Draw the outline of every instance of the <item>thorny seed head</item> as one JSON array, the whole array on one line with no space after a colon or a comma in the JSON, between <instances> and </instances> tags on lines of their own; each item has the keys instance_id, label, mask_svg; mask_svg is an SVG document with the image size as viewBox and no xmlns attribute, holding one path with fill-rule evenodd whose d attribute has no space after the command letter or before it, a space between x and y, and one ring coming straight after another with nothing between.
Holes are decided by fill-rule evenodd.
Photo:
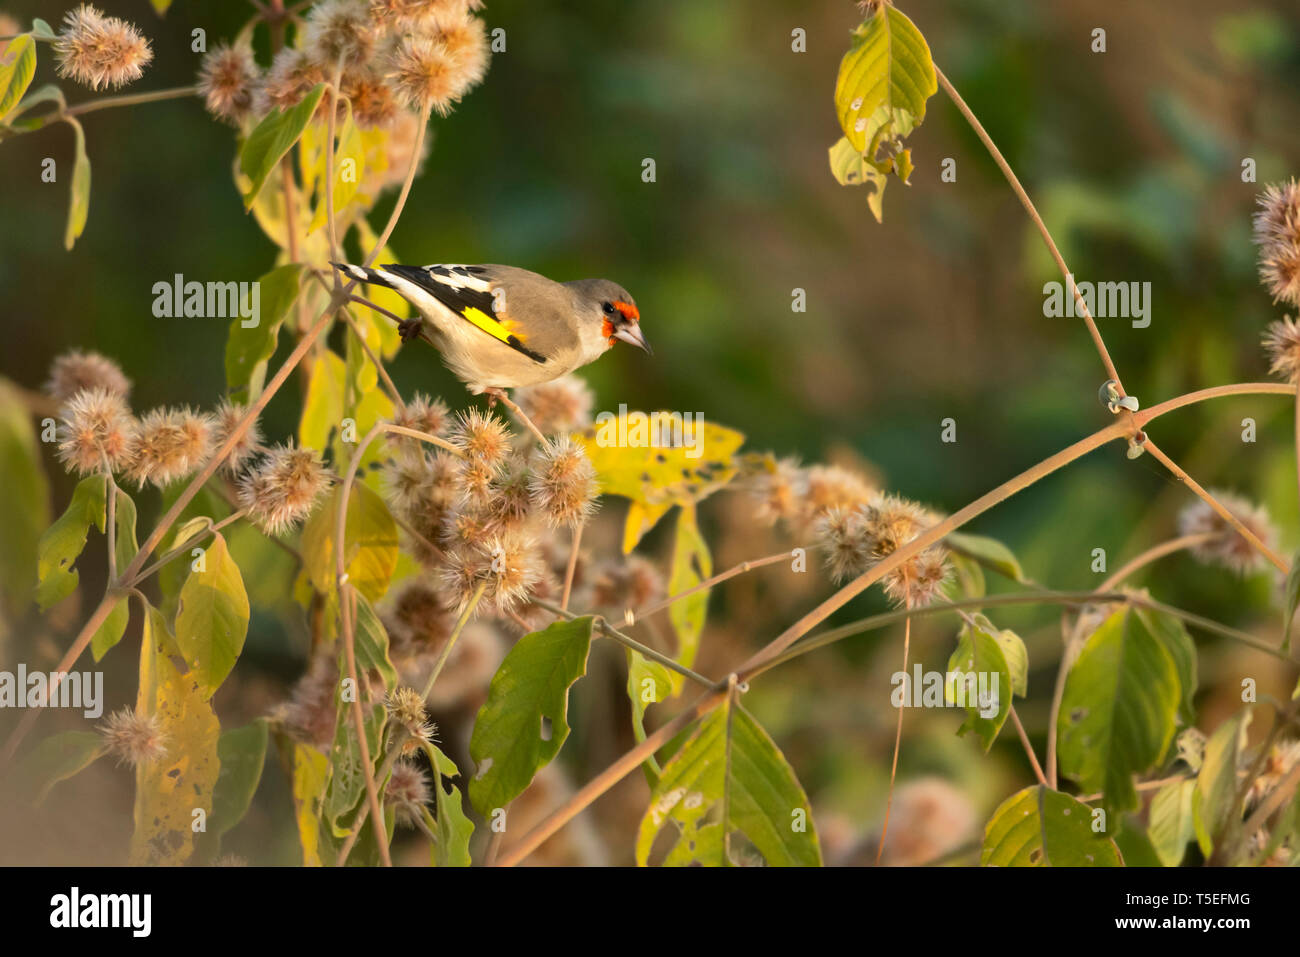
<instances>
[{"instance_id":1,"label":"thorny seed head","mask_svg":"<svg viewBox=\"0 0 1300 957\"><path fill-rule=\"evenodd\" d=\"M135 767L142 767L160 761L167 754L167 736L157 715L142 714L131 708L124 708L111 714L99 729L105 738L108 751L116 757L119 765L129 764Z\"/></svg>"},{"instance_id":2,"label":"thorny seed head","mask_svg":"<svg viewBox=\"0 0 1300 957\"><path fill-rule=\"evenodd\" d=\"M878 493L873 495L869 504L850 509L832 508L817 525L817 541L827 552L827 563L837 583L857 577L911 542L927 528L937 523L938 517L921 506L897 495ZM907 607L919 607L929 603L940 594L949 576L948 553L940 546L930 546L884 574L881 583L888 597L897 604Z\"/></svg>"},{"instance_id":3,"label":"thorny seed head","mask_svg":"<svg viewBox=\"0 0 1300 957\"><path fill-rule=\"evenodd\" d=\"M1259 209L1254 218L1254 238L1259 247L1260 277L1276 301L1284 301L1300 307L1300 185L1294 178L1284 183L1270 185L1258 199Z\"/></svg>"},{"instance_id":4,"label":"thorny seed head","mask_svg":"<svg viewBox=\"0 0 1300 957\"><path fill-rule=\"evenodd\" d=\"M77 392L66 405L61 415L62 421L59 431L58 457L69 470L85 475L102 472L106 464L111 471L118 472L126 468L133 458L138 425L128 411L122 394L98 388Z\"/></svg>"},{"instance_id":5,"label":"thorny seed head","mask_svg":"<svg viewBox=\"0 0 1300 957\"><path fill-rule=\"evenodd\" d=\"M329 747L334 737L337 708L336 701L339 679L337 664L331 654L319 654L311 662L306 672L293 687L289 699L274 710L273 717L278 720L290 737L299 742L323 750Z\"/></svg>"},{"instance_id":6,"label":"thorny seed head","mask_svg":"<svg viewBox=\"0 0 1300 957\"><path fill-rule=\"evenodd\" d=\"M803 496L808 520L815 520L832 507L849 508L867 503L872 496L872 490L865 480L857 474L843 467L834 465L816 465L807 469L804 475Z\"/></svg>"},{"instance_id":7,"label":"thorny seed head","mask_svg":"<svg viewBox=\"0 0 1300 957\"><path fill-rule=\"evenodd\" d=\"M82 390L101 389L127 398L132 385L116 362L98 353L78 350L73 350L56 358L51 366L50 377L45 386L46 392L59 402L65 403Z\"/></svg>"},{"instance_id":8,"label":"thorny seed head","mask_svg":"<svg viewBox=\"0 0 1300 957\"><path fill-rule=\"evenodd\" d=\"M234 445L222 464L222 469L229 475L238 475L253 457L262 449L260 428L257 420L253 419ZM247 413L246 407L227 399L222 400L216 413L216 429L214 443L217 447L223 445Z\"/></svg>"},{"instance_id":9,"label":"thorny seed head","mask_svg":"<svg viewBox=\"0 0 1300 957\"><path fill-rule=\"evenodd\" d=\"M309 58L327 74L332 74L337 65L355 67L366 63L374 53L377 36L364 0L321 0L309 10L303 32L302 47Z\"/></svg>"},{"instance_id":10,"label":"thorny seed head","mask_svg":"<svg viewBox=\"0 0 1300 957\"><path fill-rule=\"evenodd\" d=\"M806 489L806 479L796 460L787 458L776 461L769 471L764 471L755 476L750 485L751 494L756 500L755 517L760 523L770 526L780 521L791 523L796 521L803 506Z\"/></svg>"},{"instance_id":11,"label":"thorny seed head","mask_svg":"<svg viewBox=\"0 0 1300 957\"><path fill-rule=\"evenodd\" d=\"M350 101L357 126L362 129L388 129L396 119L400 111L400 106L390 85L381 74L371 68L358 68L343 75L341 86L343 95Z\"/></svg>"},{"instance_id":12,"label":"thorny seed head","mask_svg":"<svg viewBox=\"0 0 1300 957\"><path fill-rule=\"evenodd\" d=\"M495 475L489 485L486 500L479 511L494 534L521 528L528 520L532 502L530 484L531 478L527 466L522 462L509 462Z\"/></svg>"},{"instance_id":13,"label":"thorny seed head","mask_svg":"<svg viewBox=\"0 0 1300 957\"><path fill-rule=\"evenodd\" d=\"M591 600L592 607L610 614L616 622L626 610L638 611L663 598L665 593L663 577L653 563L639 555L632 555L623 560L603 562L593 573Z\"/></svg>"},{"instance_id":14,"label":"thorny seed head","mask_svg":"<svg viewBox=\"0 0 1300 957\"><path fill-rule=\"evenodd\" d=\"M276 54L258 92L257 112L262 115L273 109L286 110L298 104L312 88L324 80L323 70L300 50L286 47Z\"/></svg>"},{"instance_id":15,"label":"thorny seed head","mask_svg":"<svg viewBox=\"0 0 1300 957\"><path fill-rule=\"evenodd\" d=\"M575 527L583 523L595 508L598 486L596 472L582 445L568 436L563 436L552 441L541 451L531 486L533 500L546 523L552 527L568 526Z\"/></svg>"},{"instance_id":16,"label":"thorny seed head","mask_svg":"<svg viewBox=\"0 0 1300 957\"><path fill-rule=\"evenodd\" d=\"M431 801L430 780L425 771L413 762L405 760L399 760L394 763L391 775L385 789L385 798L387 803L394 808L396 819L406 825L415 826L415 821L421 819L423 808Z\"/></svg>"},{"instance_id":17,"label":"thorny seed head","mask_svg":"<svg viewBox=\"0 0 1300 957\"><path fill-rule=\"evenodd\" d=\"M1293 317L1286 317L1270 324L1267 328L1263 343L1271 362L1270 373L1282 376L1293 384L1300 382L1300 325Z\"/></svg>"},{"instance_id":18,"label":"thorny seed head","mask_svg":"<svg viewBox=\"0 0 1300 957\"><path fill-rule=\"evenodd\" d=\"M511 450L511 434L502 420L491 413L484 413L474 407L458 415L449 439L471 464L484 465L494 468L505 460Z\"/></svg>"},{"instance_id":19,"label":"thorny seed head","mask_svg":"<svg viewBox=\"0 0 1300 957\"><path fill-rule=\"evenodd\" d=\"M323 492L331 485L332 480L316 449L296 447L291 443L270 448L261 463L246 474L240 484L239 503L248 510L250 520L269 535L278 535L292 528L312 511Z\"/></svg>"},{"instance_id":20,"label":"thorny seed head","mask_svg":"<svg viewBox=\"0 0 1300 957\"><path fill-rule=\"evenodd\" d=\"M456 614L462 614L469 605L476 590L485 585L481 601L494 605L498 614L505 615L529 598L535 586L544 576L544 564L535 539L521 531L489 538L477 547L465 546L452 552L443 573L445 586L456 604Z\"/></svg>"},{"instance_id":21,"label":"thorny seed head","mask_svg":"<svg viewBox=\"0 0 1300 957\"><path fill-rule=\"evenodd\" d=\"M1246 806L1248 810L1258 806L1278 787L1281 782L1300 761L1300 740L1278 741L1271 747L1259 774L1252 783L1246 797Z\"/></svg>"},{"instance_id":22,"label":"thorny seed head","mask_svg":"<svg viewBox=\"0 0 1300 957\"><path fill-rule=\"evenodd\" d=\"M195 412L186 406L169 409L156 409L147 413L140 421L131 462L126 471L127 476L141 487L148 483L163 487L196 471L209 457L213 448L215 421L210 414Z\"/></svg>"},{"instance_id":23,"label":"thorny seed head","mask_svg":"<svg viewBox=\"0 0 1300 957\"><path fill-rule=\"evenodd\" d=\"M228 44L222 43L212 49L203 60L198 79L198 91L204 96L207 109L214 115L237 126L252 113L261 76L250 46L244 43Z\"/></svg>"},{"instance_id":24,"label":"thorny seed head","mask_svg":"<svg viewBox=\"0 0 1300 957\"><path fill-rule=\"evenodd\" d=\"M482 80L487 68L488 55L486 38L482 22L474 17L464 15L460 17L431 17L419 23L416 32L400 38L389 54L386 76L392 80L396 94L412 109L419 111L428 109L445 117L464 95Z\"/></svg>"},{"instance_id":25,"label":"thorny seed head","mask_svg":"<svg viewBox=\"0 0 1300 957\"><path fill-rule=\"evenodd\" d=\"M428 722L423 700L417 691L409 687L400 687L390 693L385 703L386 709L391 718L399 724L414 738L420 741L432 740L434 730L433 725Z\"/></svg>"},{"instance_id":26,"label":"thorny seed head","mask_svg":"<svg viewBox=\"0 0 1300 957\"><path fill-rule=\"evenodd\" d=\"M96 8L87 3L65 14L63 27L53 44L59 64L58 73L97 90L106 87L120 87L139 78L153 56L149 43L134 26L118 18L105 16Z\"/></svg>"},{"instance_id":27,"label":"thorny seed head","mask_svg":"<svg viewBox=\"0 0 1300 957\"><path fill-rule=\"evenodd\" d=\"M582 378L569 374L548 382L516 389L513 396L515 402L544 435L561 434L580 430L591 424L594 395Z\"/></svg>"},{"instance_id":28,"label":"thorny seed head","mask_svg":"<svg viewBox=\"0 0 1300 957\"><path fill-rule=\"evenodd\" d=\"M1209 540L1191 549L1192 556L1203 563L1225 567L1243 575L1262 568L1266 559L1251 543L1204 501L1198 499L1180 513L1178 521L1179 532L1181 536L1208 534L1212 536ZM1210 490L1210 495L1222 505L1262 542L1271 548L1276 540L1277 533L1265 509L1236 494L1220 490Z\"/></svg>"}]
</instances>

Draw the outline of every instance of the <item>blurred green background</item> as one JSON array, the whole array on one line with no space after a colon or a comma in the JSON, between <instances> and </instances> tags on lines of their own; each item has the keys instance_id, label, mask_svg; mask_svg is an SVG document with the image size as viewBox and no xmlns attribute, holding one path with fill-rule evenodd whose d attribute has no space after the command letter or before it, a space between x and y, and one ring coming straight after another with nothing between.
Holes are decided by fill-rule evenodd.
<instances>
[{"instance_id":1,"label":"blurred green background","mask_svg":"<svg viewBox=\"0 0 1300 957\"><path fill-rule=\"evenodd\" d=\"M620 348L585 371L603 409L629 406L694 411L747 433L749 446L805 460L868 463L889 488L948 512L1107 422L1095 395L1104 375L1081 322L1042 316L1042 283L1060 278L1000 173L942 92L914 137L912 187L890 184L882 226L870 217L863 192L836 185L825 151L840 136L831 102L837 69L859 11L849 2L798 4L758 0L608 0L546 4L498 0L483 15L508 36L483 85L435 129L433 150L392 242L405 262L511 262L563 279L606 275L634 292L655 357ZM900 5L1019 174L1079 280L1152 282L1151 326L1098 320L1128 390L1148 405L1196 387L1267 378L1259 336L1280 313L1257 282L1249 219L1262 184L1300 172L1300 16L1293 3L915 1ZM89 225L72 253L62 251L72 131L59 126L0 144L0 309L7 333L0 374L35 389L55 355L76 345L115 356L135 383L134 404L213 403L223 390L224 321L154 319L152 284L180 272L188 279L255 279L271 266L274 249L244 212L231 178L236 138L193 100L94 113L83 119L94 173ZM1059 588L1092 588L1091 551L1105 547L1112 567L1173 533L1176 513L1191 497L1148 457L1129 462L1118 443L1037 485L969 529L1007 540L1035 580ZM864 826L881 807L894 719L879 681L897 666L898 636L876 636L842 652L864 670L837 671L835 651L755 690L754 707L789 752L815 802ZM1238 490L1267 504L1289 552L1299 540L1291 405L1273 396L1211 402L1161 419L1151 435L1204 485ZM190 50L191 29L203 27L210 43L234 35L252 9L241 3L179 0L161 20L144 0L99 5L142 26L156 58L132 92L191 83L200 56ZM908 727L899 780L933 770L965 782L983 817L1028 772L1009 732L996 748L1005 777L991 776L972 742L952 738L955 716L924 714ZM1240 581L1177 557L1160 564L1144 579L1161 599L1275 638L1280 624L1270 575ZM789 623L761 601L762 584L718 591L706 665L721 668ZM1031 646L1031 696L1020 711L1040 747L1060 637L1052 612L1008 611L999 623L1022 629ZM773 550L757 536L728 531L745 509L723 495L706 509L718 567ZM1202 681L1231 693L1244 673L1285 691L1277 667L1206 641ZM391 369L403 391L423 388L463 405L463 392L427 350L404 350ZM912 644L921 661L940 668L951 646L951 626L924 625ZM288 389L271 404L264 430L277 439L294 431L299 398ZM5 13L57 23L67 3L4 1ZM59 161L60 183L39 181L44 157ZM940 442L941 419L956 419L958 442ZM956 183L939 181L943 158L956 158ZM1244 157L1256 160L1258 184L1241 181ZM1241 442L1243 418L1259 423L1256 443ZM884 605L871 596L853 603L851 617ZM793 289L807 290L807 312L791 312ZM791 51L793 29L806 30L808 52ZM1107 52L1090 51L1096 27L1106 29ZM36 84L54 79L45 46ZM656 160L657 182L641 181L645 157ZM55 505L65 502L71 482L56 476ZM841 694L807 695L831 682Z\"/></svg>"}]
</instances>

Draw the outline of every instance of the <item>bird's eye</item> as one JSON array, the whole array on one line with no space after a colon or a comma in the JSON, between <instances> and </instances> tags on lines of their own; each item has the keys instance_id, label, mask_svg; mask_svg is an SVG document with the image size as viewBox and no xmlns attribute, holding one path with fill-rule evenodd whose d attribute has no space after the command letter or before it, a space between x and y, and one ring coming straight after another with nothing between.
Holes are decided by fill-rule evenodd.
<instances>
[{"instance_id":1,"label":"bird's eye","mask_svg":"<svg viewBox=\"0 0 1300 957\"><path fill-rule=\"evenodd\" d=\"M605 302L602 307L604 313L611 315L615 312L615 308L611 302Z\"/></svg>"}]
</instances>

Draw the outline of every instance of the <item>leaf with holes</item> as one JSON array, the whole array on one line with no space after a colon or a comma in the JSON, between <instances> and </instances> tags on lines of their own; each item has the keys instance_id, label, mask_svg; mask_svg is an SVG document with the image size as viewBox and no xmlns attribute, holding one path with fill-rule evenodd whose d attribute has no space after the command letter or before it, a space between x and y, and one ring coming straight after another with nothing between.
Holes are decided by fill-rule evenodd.
<instances>
[{"instance_id":1,"label":"leaf with holes","mask_svg":"<svg viewBox=\"0 0 1300 957\"><path fill-rule=\"evenodd\" d=\"M435 745L426 742L425 750L429 758L435 790L436 821L424 807L422 813L426 824L437 838L431 850L433 866L452 867L469 867L472 863L469 846L475 827L464 811L462 794L450 780L459 775L458 767Z\"/></svg>"},{"instance_id":2,"label":"leaf with holes","mask_svg":"<svg viewBox=\"0 0 1300 957\"><path fill-rule=\"evenodd\" d=\"M1068 674L1060 710L1059 759L1061 772L1089 791L1101 791L1110 824L1117 825L1122 814L1139 806L1133 776L1148 771L1163 758L1172 740L1181 696L1177 666L1165 646L1127 606L1109 616L1087 641Z\"/></svg>"},{"instance_id":3,"label":"leaf with holes","mask_svg":"<svg viewBox=\"0 0 1300 957\"><path fill-rule=\"evenodd\" d=\"M821 866L821 855L807 797L780 749L743 707L726 702L703 719L692 737L665 765L639 829L636 845L637 864L645 867L656 838L671 820L676 837L663 863L669 865L703 864L717 866L727 864L724 839L729 831L743 834L770 866Z\"/></svg>"},{"instance_id":4,"label":"leaf with holes","mask_svg":"<svg viewBox=\"0 0 1300 957\"><path fill-rule=\"evenodd\" d=\"M39 539L38 550L36 599L42 611L71 594L79 584L79 574L73 564L84 548L89 530L92 525L104 532L106 520L106 481L103 475L93 475L80 481L66 510Z\"/></svg>"},{"instance_id":5,"label":"leaf with holes","mask_svg":"<svg viewBox=\"0 0 1300 957\"><path fill-rule=\"evenodd\" d=\"M716 424L666 411L650 413L623 410L617 415L602 412L597 424L574 436L581 440L596 471L602 493L622 496L649 505L694 504L726 485L737 473L736 453L745 440L743 434Z\"/></svg>"},{"instance_id":6,"label":"leaf with holes","mask_svg":"<svg viewBox=\"0 0 1300 957\"><path fill-rule=\"evenodd\" d=\"M205 819L212 811L213 796L220 769L218 749L220 725L200 685L190 673L180 673L173 661L174 641L160 612L147 606L143 630L137 711L152 716L159 723L165 743L165 755L160 759L141 764L136 768L135 823L129 858L133 865L181 865L193 854L195 812L201 810Z\"/></svg>"},{"instance_id":7,"label":"leaf with holes","mask_svg":"<svg viewBox=\"0 0 1300 957\"><path fill-rule=\"evenodd\" d=\"M487 818L496 808L503 808L526 789L536 772L556 756L571 730L567 721L569 689L585 672L591 640L593 619L589 616L555 623L545 629L523 636L508 653L491 681L487 700L477 715L468 751L477 769L467 788L474 807Z\"/></svg>"},{"instance_id":8,"label":"leaf with holes","mask_svg":"<svg viewBox=\"0 0 1300 957\"><path fill-rule=\"evenodd\" d=\"M982 866L1116 867L1123 863L1114 841L1092 831L1093 809L1066 794L1041 786L1033 786L1016 793L999 806L986 826L980 862Z\"/></svg>"}]
</instances>

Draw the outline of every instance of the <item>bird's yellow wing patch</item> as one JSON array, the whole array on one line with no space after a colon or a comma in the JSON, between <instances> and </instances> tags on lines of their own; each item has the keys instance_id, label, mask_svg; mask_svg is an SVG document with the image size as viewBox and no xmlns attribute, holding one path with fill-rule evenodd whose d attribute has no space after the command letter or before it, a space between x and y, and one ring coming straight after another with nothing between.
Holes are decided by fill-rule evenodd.
<instances>
[{"instance_id":1,"label":"bird's yellow wing patch","mask_svg":"<svg viewBox=\"0 0 1300 957\"><path fill-rule=\"evenodd\" d=\"M527 340L525 335L515 332L511 329L517 324L504 322L489 315L477 307L469 306L462 310L461 315L466 319L484 331L507 344L512 337L521 342Z\"/></svg>"}]
</instances>

